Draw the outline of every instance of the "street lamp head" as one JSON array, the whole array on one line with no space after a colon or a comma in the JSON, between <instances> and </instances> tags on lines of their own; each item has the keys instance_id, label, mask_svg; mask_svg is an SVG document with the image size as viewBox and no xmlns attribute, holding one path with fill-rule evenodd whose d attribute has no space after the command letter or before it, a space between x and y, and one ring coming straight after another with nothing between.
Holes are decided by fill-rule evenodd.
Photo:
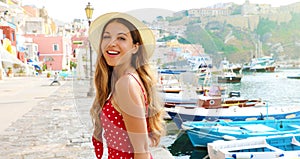
<instances>
[{"instance_id":1,"label":"street lamp head","mask_svg":"<svg viewBox=\"0 0 300 159\"><path fill-rule=\"evenodd\" d=\"M91 5L89 1L88 4L85 9L86 15L88 20L89 18L89 20L92 19L93 11L94 9Z\"/></svg>"}]
</instances>

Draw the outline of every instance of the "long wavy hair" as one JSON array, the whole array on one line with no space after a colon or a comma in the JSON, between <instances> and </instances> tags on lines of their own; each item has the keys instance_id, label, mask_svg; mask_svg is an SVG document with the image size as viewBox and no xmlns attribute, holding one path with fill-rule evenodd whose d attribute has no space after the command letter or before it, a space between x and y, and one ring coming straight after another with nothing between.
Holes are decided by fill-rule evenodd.
<instances>
[{"instance_id":1,"label":"long wavy hair","mask_svg":"<svg viewBox=\"0 0 300 159\"><path fill-rule=\"evenodd\" d=\"M109 23L113 22L117 22L122 24L126 26L130 31L131 36L134 44L139 43L139 48L137 53L132 56L131 64L136 70L146 91L148 106L148 126L150 130L149 137L152 143L151 145L156 146L159 144L161 136L165 133L164 128L164 121L162 117L163 113L162 103L157 93L156 86L157 81L155 75L156 75L148 63L148 57L145 49L143 43L142 39L139 32L135 26L127 20L120 18L116 18L111 20L105 25L104 30ZM100 52L99 50L96 66L94 82L95 86L96 92L95 100L90 110L90 113L93 121L94 131L94 137L101 139L100 137L102 129L100 118L100 113L102 110L102 108L113 89L114 84L111 78L113 70L113 67L109 66L104 58L103 54L99 48Z\"/></svg>"}]
</instances>

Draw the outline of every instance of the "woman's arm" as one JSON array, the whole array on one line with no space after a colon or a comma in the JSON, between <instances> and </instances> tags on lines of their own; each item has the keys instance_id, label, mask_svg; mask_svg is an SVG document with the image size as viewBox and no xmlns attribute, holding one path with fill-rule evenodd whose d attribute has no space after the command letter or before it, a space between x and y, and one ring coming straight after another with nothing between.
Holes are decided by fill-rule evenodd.
<instances>
[{"instance_id":1,"label":"woman's arm","mask_svg":"<svg viewBox=\"0 0 300 159\"><path fill-rule=\"evenodd\" d=\"M102 133L102 127L100 117L98 116L99 118L97 123L95 120L92 122L95 122L94 127L94 132L92 138L92 142L94 146L95 156L96 154L97 159L101 159L103 155L103 151L104 147L103 149ZM99 103L98 103L97 99L94 99L93 103L93 107L100 107Z\"/></svg>"},{"instance_id":2,"label":"woman's arm","mask_svg":"<svg viewBox=\"0 0 300 159\"><path fill-rule=\"evenodd\" d=\"M135 159L150 159L149 146L148 133L147 129L147 125L145 113L145 103L143 94L140 86L134 78L130 76L124 76L119 79L117 83L116 83L114 100L119 108L123 117L124 122L131 142L133 146L135 155Z\"/></svg>"},{"instance_id":3,"label":"woman's arm","mask_svg":"<svg viewBox=\"0 0 300 159\"><path fill-rule=\"evenodd\" d=\"M94 151L97 158L97 159L101 159L103 155L103 148L104 150L102 141L97 140L93 135L92 139L92 142L94 147Z\"/></svg>"}]
</instances>

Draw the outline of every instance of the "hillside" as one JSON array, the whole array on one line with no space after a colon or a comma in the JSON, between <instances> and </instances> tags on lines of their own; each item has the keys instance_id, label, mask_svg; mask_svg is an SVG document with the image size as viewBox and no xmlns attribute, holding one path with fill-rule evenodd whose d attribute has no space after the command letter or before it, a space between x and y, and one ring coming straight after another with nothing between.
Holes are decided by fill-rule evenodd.
<instances>
[{"instance_id":1,"label":"hillside","mask_svg":"<svg viewBox=\"0 0 300 159\"><path fill-rule=\"evenodd\" d=\"M194 44L201 44L205 49L206 53L210 54L217 59L221 59L225 57L232 60L232 62L245 62L249 60L252 56L267 55L274 54L275 58L282 59L299 58L298 52L300 45L300 29L299 31L300 23L300 13L293 13L291 21L284 23L278 23L275 21L270 20L266 18L260 18L257 28L253 31L245 30L240 29L239 27L235 27L229 24L223 23L216 21L212 21L208 23L203 27L198 23L190 23L187 25L186 36L186 40ZM263 51L258 51L260 47Z\"/></svg>"}]
</instances>

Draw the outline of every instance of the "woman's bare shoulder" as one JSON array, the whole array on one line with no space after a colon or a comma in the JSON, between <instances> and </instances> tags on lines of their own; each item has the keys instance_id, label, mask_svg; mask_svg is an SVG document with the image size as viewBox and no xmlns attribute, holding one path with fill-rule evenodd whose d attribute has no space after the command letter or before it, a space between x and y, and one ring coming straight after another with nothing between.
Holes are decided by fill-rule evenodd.
<instances>
[{"instance_id":1,"label":"woman's bare shoulder","mask_svg":"<svg viewBox=\"0 0 300 159\"><path fill-rule=\"evenodd\" d=\"M121 112L122 113L126 113L126 115L129 115L137 117L143 117L144 114L140 112L144 112L144 105L142 96L139 84L137 83L136 79L135 79L129 75L128 76L124 75L126 76L122 76L116 83L114 101L118 106Z\"/></svg>"},{"instance_id":2,"label":"woman's bare shoulder","mask_svg":"<svg viewBox=\"0 0 300 159\"><path fill-rule=\"evenodd\" d=\"M132 88L137 88L137 86L139 86L137 79L138 79L138 75L128 74L121 76L118 80L116 84L117 89L118 88L122 87L120 88L129 88L134 89Z\"/></svg>"}]
</instances>

